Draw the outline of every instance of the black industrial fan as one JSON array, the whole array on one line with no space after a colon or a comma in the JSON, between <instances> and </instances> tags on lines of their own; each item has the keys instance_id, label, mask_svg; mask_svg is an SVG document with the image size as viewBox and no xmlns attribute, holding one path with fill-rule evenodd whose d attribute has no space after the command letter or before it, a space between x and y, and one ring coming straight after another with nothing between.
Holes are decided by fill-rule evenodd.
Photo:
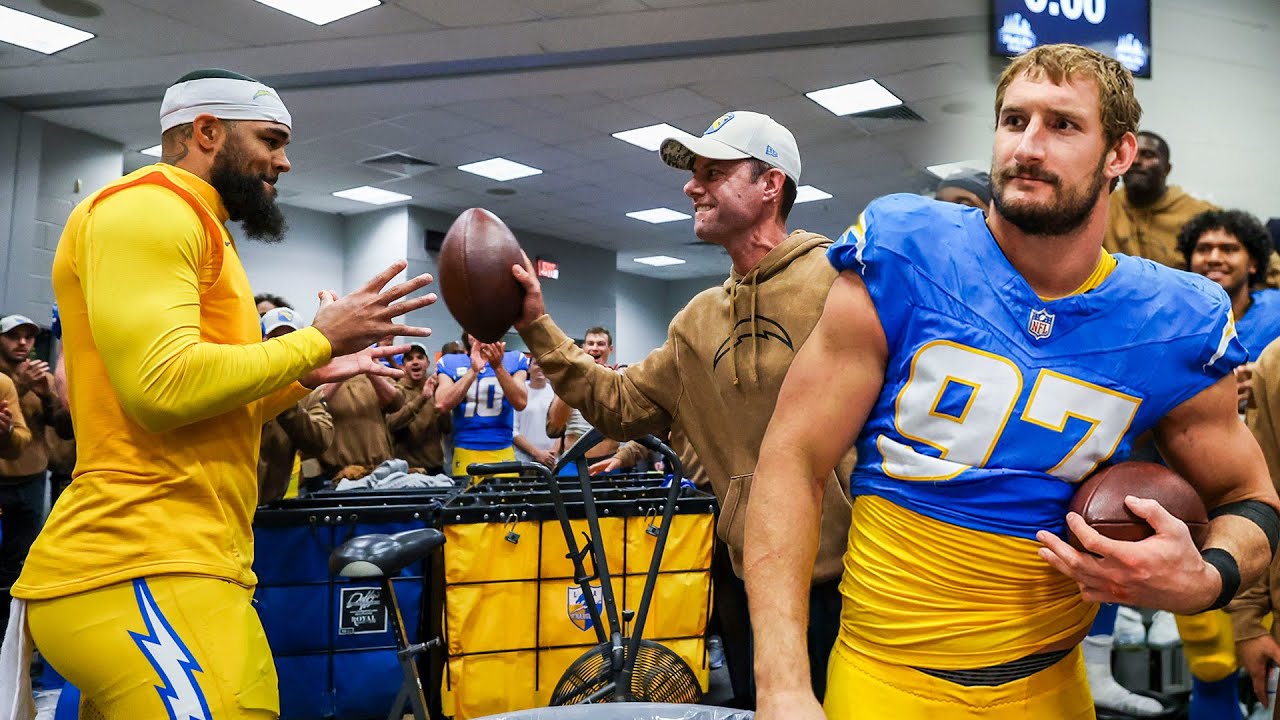
<instances>
[{"instance_id":1,"label":"black industrial fan","mask_svg":"<svg viewBox=\"0 0 1280 720\"><path fill-rule=\"evenodd\" d=\"M558 485L551 471L541 464L521 462L477 464L467 467L471 475L493 475L521 470L539 473L547 482L575 571L575 582L581 590L600 644L584 653L567 668L552 693L551 706L605 702L698 703L702 697L701 685L688 663L676 653L660 643L641 639L681 487L682 467L674 450L651 435L638 439L642 445L664 456L672 475L652 557L638 610L619 612L612 585L590 479L584 459L587 451L604 439L602 434L594 429L583 436L561 458L555 472L575 462L582 490L584 511L590 533L587 546L580 548L573 532ZM593 598L592 582L598 580L608 629ZM584 558L590 552L595 574L586 573ZM623 636L623 622L633 622L630 637Z\"/></svg>"}]
</instances>

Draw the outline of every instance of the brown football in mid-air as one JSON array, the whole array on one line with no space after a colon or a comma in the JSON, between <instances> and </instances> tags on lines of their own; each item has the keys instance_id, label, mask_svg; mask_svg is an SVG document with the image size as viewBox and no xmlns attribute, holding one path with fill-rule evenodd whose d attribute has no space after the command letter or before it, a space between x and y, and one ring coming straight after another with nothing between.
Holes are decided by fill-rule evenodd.
<instances>
[{"instance_id":1,"label":"brown football in mid-air","mask_svg":"<svg viewBox=\"0 0 1280 720\"><path fill-rule=\"evenodd\" d=\"M1124 541L1139 541L1155 534L1154 529L1143 519L1129 510L1124 499L1128 495L1156 500L1171 514L1186 523L1197 548L1202 547L1208 532L1208 516L1202 500L1194 488L1173 470L1157 463L1130 461L1115 464L1094 474L1077 489L1070 504L1070 510L1077 513L1094 529L1106 537ZM1073 534L1070 539L1072 546L1084 550Z\"/></svg>"},{"instance_id":2,"label":"brown football in mid-air","mask_svg":"<svg viewBox=\"0 0 1280 720\"><path fill-rule=\"evenodd\" d=\"M522 263L522 250L509 228L495 214L480 208L471 208L460 214L447 232L438 257L438 281L447 308L463 329L480 342L490 343L499 341L520 315L525 291L512 275L511 266Z\"/></svg>"}]
</instances>

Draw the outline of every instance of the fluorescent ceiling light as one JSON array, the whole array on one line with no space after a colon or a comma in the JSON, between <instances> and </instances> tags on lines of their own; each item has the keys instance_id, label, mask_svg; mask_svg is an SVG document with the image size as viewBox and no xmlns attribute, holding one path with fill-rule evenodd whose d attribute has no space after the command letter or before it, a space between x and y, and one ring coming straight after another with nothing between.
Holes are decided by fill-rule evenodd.
<instances>
[{"instance_id":1,"label":"fluorescent ceiling light","mask_svg":"<svg viewBox=\"0 0 1280 720\"><path fill-rule=\"evenodd\" d=\"M478 175L498 181L506 181L540 174L544 171L539 169L499 157L458 166L459 170Z\"/></svg>"},{"instance_id":2,"label":"fluorescent ceiling light","mask_svg":"<svg viewBox=\"0 0 1280 720\"><path fill-rule=\"evenodd\" d=\"M806 97L816 102L837 116L861 113L902 104L902 100L894 95L873 79L864 81L806 93Z\"/></svg>"},{"instance_id":3,"label":"fluorescent ceiling light","mask_svg":"<svg viewBox=\"0 0 1280 720\"><path fill-rule=\"evenodd\" d=\"M963 170L981 170L981 164L976 161L960 161L927 166L928 171L939 178L944 179L954 174Z\"/></svg>"},{"instance_id":4,"label":"fluorescent ceiling light","mask_svg":"<svg viewBox=\"0 0 1280 720\"><path fill-rule=\"evenodd\" d=\"M810 185L802 185L797 188L797 193L794 202L796 204L830 199L832 195L820 189Z\"/></svg>"},{"instance_id":5,"label":"fluorescent ceiling light","mask_svg":"<svg viewBox=\"0 0 1280 720\"><path fill-rule=\"evenodd\" d=\"M666 123L653 125L611 134L613 137L650 151L659 151L662 141L668 138L682 139L694 137L687 133Z\"/></svg>"},{"instance_id":6,"label":"fluorescent ceiling light","mask_svg":"<svg viewBox=\"0 0 1280 720\"><path fill-rule=\"evenodd\" d=\"M375 7L381 4L381 0L256 0L257 2L318 25L323 25Z\"/></svg>"},{"instance_id":7,"label":"fluorescent ceiling light","mask_svg":"<svg viewBox=\"0 0 1280 720\"><path fill-rule=\"evenodd\" d=\"M652 256L637 258L634 259L635 262L656 267L668 266L672 265L685 264L685 260L678 258L662 255Z\"/></svg>"},{"instance_id":8,"label":"fluorescent ceiling light","mask_svg":"<svg viewBox=\"0 0 1280 720\"><path fill-rule=\"evenodd\" d=\"M154 157L162 157L162 144L158 144L138 151L142 154Z\"/></svg>"},{"instance_id":9,"label":"fluorescent ceiling light","mask_svg":"<svg viewBox=\"0 0 1280 720\"><path fill-rule=\"evenodd\" d=\"M40 17L0 5L0 41L16 45L48 55L55 53L95 37L94 34L80 30Z\"/></svg>"},{"instance_id":10,"label":"fluorescent ceiling light","mask_svg":"<svg viewBox=\"0 0 1280 720\"><path fill-rule=\"evenodd\" d=\"M653 224L658 224L688 219L692 216L667 208L655 208L646 210L629 212L625 215L630 218L647 222Z\"/></svg>"},{"instance_id":11,"label":"fluorescent ceiling light","mask_svg":"<svg viewBox=\"0 0 1280 720\"><path fill-rule=\"evenodd\" d=\"M369 186L361 186L345 190L333 192L334 196L364 203L376 205L383 205L412 199L412 196Z\"/></svg>"}]
</instances>

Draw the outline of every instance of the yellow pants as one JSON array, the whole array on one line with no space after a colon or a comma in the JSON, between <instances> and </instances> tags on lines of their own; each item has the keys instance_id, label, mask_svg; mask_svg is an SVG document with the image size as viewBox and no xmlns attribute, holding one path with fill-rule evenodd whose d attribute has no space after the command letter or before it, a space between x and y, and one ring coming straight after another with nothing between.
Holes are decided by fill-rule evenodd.
<instances>
[{"instance_id":1,"label":"yellow pants","mask_svg":"<svg viewBox=\"0 0 1280 720\"><path fill-rule=\"evenodd\" d=\"M251 606L252 590L226 581L205 577L166 575L130 581L55 599L28 602L28 620L33 639L42 656L81 692L80 717L105 720L135 720L153 718L266 720L279 717L278 681L269 647L256 611Z\"/></svg>"},{"instance_id":2,"label":"yellow pants","mask_svg":"<svg viewBox=\"0 0 1280 720\"><path fill-rule=\"evenodd\" d=\"M479 450L454 447L453 461L450 474L455 477L467 475L467 466L473 463L489 463L511 461L516 461L514 446L495 450ZM472 477L473 484L479 479Z\"/></svg>"},{"instance_id":3,"label":"yellow pants","mask_svg":"<svg viewBox=\"0 0 1280 720\"><path fill-rule=\"evenodd\" d=\"M1203 681L1216 682L1224 679L1236 671L1237 666L1231 619L1226 610L1215 610L1190 616L1175 616L1186 660L1193 675Z\"/></svg>"},{"instance_id":4,"label":"yellow pants","mask_svg":"<svg viewBox=\"0 0 1280 720\"><path fill-rule=\"evenodd\" d=\"M889 718L903 720L1093 720L1095 713L1084 670L1082 654L1078 647L1056 664L1026 678L991 687L968 687L937 678L909 667L884 663L857 653L837 640L829 666L824 709L828 720L852 720Z\"/></svg>"}]
</instances>

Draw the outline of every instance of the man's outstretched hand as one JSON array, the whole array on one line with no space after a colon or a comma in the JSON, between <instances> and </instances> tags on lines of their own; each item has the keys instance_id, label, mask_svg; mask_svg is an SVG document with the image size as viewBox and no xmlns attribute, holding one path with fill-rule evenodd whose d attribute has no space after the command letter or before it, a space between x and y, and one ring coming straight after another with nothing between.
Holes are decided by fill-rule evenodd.
<instances>
[{"instance_id":1,"label":"man's outstretched hand","mask_svg":"<svg viewBox=\"0 0 1280 720\"><path fill-rule=\"evenodd\" d=\"M398 346L377 346L367 347L357 352L333 358L325 365L309 373L300 379L300 383L306 387L314 389L324 384L340 382L359 375L372 375L398 379L405 373L402 369L386 366L377 359L407 352L409 345Z\"/></svg>"},{"instance_id":2,"label":"man's outstretched hand","mask_svg":"<svg viewBox=\"0 0 1280 720\"><path fill-rule=\"evenodd\" d=\"M411 298L406 297L431 283L433 278L427 273L386 288L387 283L407 267L407 263L401 259L381 272L359 289L341 298L331 291L322 291L319 295L321 303L312 324L328 339L332 348L331 354L334 359L353 354L385 337L394 336L427 337L432 332L428 329L405 325L394 321L398 317L434 303L438 297L433 293Z\"/></svg>"}]
</instances>

